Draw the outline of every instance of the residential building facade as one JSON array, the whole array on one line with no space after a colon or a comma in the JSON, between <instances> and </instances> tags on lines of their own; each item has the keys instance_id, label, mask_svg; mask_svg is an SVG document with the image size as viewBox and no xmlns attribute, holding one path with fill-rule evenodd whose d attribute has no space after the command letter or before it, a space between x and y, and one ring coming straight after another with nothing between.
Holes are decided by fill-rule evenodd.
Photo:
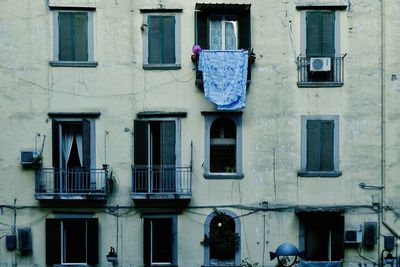
<instances>
[{"instance_id":1,"label":"residential building facade","mask_svg":"<svg viewBox=\"0 0 400 267\"><path fill-rule=\"evenodd\" d=\"M1 0L0 5L0 104L2 111L0 126L0 266L254 266L276 266L278 261L269 257L281 244L292 243L300 252L297 264L305 266L382 266L394 259L394 264L399 265L397 241L400 237L398 191L398 105L400 86L398 78L399 5L389 0L298 0L286 1L264 0L233 0L208 2L161 0L47 0Z\"/></svg>"}]
</instances>

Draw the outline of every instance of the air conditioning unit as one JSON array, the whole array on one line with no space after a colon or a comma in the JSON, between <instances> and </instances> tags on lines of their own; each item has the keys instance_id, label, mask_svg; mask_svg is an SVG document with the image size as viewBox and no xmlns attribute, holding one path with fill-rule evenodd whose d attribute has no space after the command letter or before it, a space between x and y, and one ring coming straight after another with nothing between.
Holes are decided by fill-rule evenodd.
<instances>
[{"instance_id":1,"label":"air conditioning unit","mask_svg":"<svg viewBox=\"0 0 400 267\"><path fill-rule=\"evenodd\" d=\"M362 230L360 229L346 229L344 233L344 243L349 244L358 244L362 242Z\"/></svg>"},{"instance_id":2,"label":"air conditioning unit","mask_svg":"<svg viewBox=\"0 0 400 267\"><path fill-rule=\"evenodd\" d=\"M35 157L38 156L38 152L32 151L21 151L21 158L20 156L21 163L23 166L27 166L32 165L34 156Z\"/></svg>"},{"instance_id":3,"label":"air conditioning unit","mask_svg":"<svg viewBox=\"0 0 400 267\"><path fill-rule=\"evenodd\" d=\"M314 71L315 72L319 71L321 72L326 71L330 71L331 69L331 58L329 57L314 57L310 58L310 71Z\"/></svg>"}]
</instances>

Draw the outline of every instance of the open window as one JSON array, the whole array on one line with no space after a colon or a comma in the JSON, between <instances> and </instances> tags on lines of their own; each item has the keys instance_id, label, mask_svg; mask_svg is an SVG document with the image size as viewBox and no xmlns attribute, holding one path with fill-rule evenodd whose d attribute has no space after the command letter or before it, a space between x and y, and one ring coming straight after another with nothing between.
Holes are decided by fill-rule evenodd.
<instances>
[{"instance_id":1,"label":"open window","mask_svg":"<svg viewBox=\"0 0 400 267\"><path fill-rule=\"evenodd\" d=\"M50 265L59 264L71 265L76 264L83 264L81 265L89 264L93 265L98 263L98 218L67 218L65 219L46 219L46 264Z\"/></svg>"},{"instance_id":2,"label":"open window","mask_svg":"<svg viewBox=\"0 0 400 267\"><path fill-rule=\"evenodd\" d=\"M144 247L143 249L144 253L144 262L145 266L177 266L177 217L174 215L163 215L158 216L154 215L155 216L146 216L144 219L144 228L143 235Z\"/></svg>"}]
</instances>

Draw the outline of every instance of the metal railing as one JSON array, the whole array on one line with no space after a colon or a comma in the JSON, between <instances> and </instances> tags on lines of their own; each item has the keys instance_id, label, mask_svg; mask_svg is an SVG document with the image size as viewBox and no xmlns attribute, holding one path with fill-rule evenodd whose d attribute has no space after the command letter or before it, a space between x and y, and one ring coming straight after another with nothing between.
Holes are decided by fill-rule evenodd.
<instances>
[{"instance_id":1,"label":"metal railing","mask_svg":"<svg viewBox=\"0 0 400 267\"><path fill-rule=\"evenodd\" d=\"M70 169L48 168L42 168L35 171L35 193L40 194L63 195L67 195L71 194L76 195L85 195L92 194L105 195L107 192L107 171L104 169Z\"/></svg>"},{"instance_id":2,"label":"metal railing","mask_svg":"<svg viewBox=\"0 0 400 267\"><path fill-rule=\"evenodd\" d=\"M298 69L298 86L311 86L315 85L320 86L339 86L343 85L344 81L344 58L346 55L340 56L330 57L330 65L327 71L311 71L310 64L312 57L308 57L300 55L297 59Z\"/></svg>"},{"instance_id":3,"label":"metal railing","mask_svg":"<svg viewBox=\"0 0 400 267\"><path fill-rule=\"evenodd\" d=\"M166 165L156 166L147 166L134 165L132 168L132 193L157 194L164 194L168 193L175 194L191 194L191 167L179 167Z\"/></svg>"}]
</instances>

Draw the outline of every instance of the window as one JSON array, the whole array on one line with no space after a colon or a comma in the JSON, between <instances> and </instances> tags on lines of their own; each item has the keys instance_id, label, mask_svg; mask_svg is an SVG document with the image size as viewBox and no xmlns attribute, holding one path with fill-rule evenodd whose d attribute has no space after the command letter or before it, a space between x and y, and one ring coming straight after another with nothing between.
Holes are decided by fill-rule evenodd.
<instances>
[{"instance_id":1,"label":"window","mask_svg":"<svg viewBox=\"0 0 400 267\"><path fill-rule=\"evenodd\" d=\"M251 46L250 15L250 5L246 4L198 4L196 6L195 18L196 16L196 43L200 45L202 49L221 50L228 50L245 49L250 50Z\"/></svg>"},{"instance_id":2,"label":"window","mask_svg":"<svg viewBox=\"0 0 400 267\"><path fill-rule=\"evenodd\" d=\"M300 236L299 240L300 246L300 250L305 250L305 260L312 261L341 261L344 257L344 217L337 212L308 212L300 213L299 223L300 221Z\"/></svg>"},{"instance_id":3,"label":"window","mask_svg":"<svg viewBox=\"0 0 400 267\"><path fill-rule=\"evenodd\" d=\"M53 50L54 54L53 59L49 64L53 66L73 66L90 67L97 66L97 62L93 62L93 10L79 9L75 10L63 9L58 10L54 10L53 37L54 35Z\"/></svg>"},{"instance_id":4,"label":"window","mask_svg":"<svg viewBox=\"0 0 400 267\"><path fill-rule=\"evenodd\" d=\"M162 215L158 216L154 215L155 216L146 216L144 219L144 234L143 238L144 242L144 259L143 259L145 266L157 266L161 265L166 266L172 265L177 266L177 219L176 215Z\"/></svg>"},{"instance_id":5,"label":"window","mask_svg":"<svg viewBox=\"0 0 400 267\"><path fill-rule=\"evenodd\" d=\"M96 175L91 171L95 165L95 142L94 121L87 119L54 119L52 125L52 141L53 157L54 179L54 189L59 192L68 193L86 192L96 185Z\"/></svg>"},{"instance_id":6,"label":"window","mask_svg":"<svg viewBox=\"0 0 400 267\"><path fill-rule=\"evenodd\" d=\"M180 145L177 132L179 129L178 118L168 118L164 119L156 118L148 120L135 120L134 125L134 146L134 167L135 171L134 188L135 192L149 192L175 192L177 188L177 180L176 166L179 166L179 149Z\"/></svg>"},{"instance_id":7,"label":"window","mask_svg":"<svg viewBox=\"0 0 400 267\"><path fill-rule=\"evenodd\" d=\"M46 219L46 265L61 264L98 264L98 218L66 218L64 219Z\"/></svg>"},{"instance_id":8,"label":"window","mask_svg":"<svg viewBox=\"0 0 400 267\"><path fill-rule=\"evenodd\" d=\"M209 113L205 113L205 152L204 175L207 178L243 178L242 167L242 155L241 113Z\"/></svg>"},{"instance_id":9,"label":"window","mask_svg":"<svg viewBox=\"0 0 400 267\"><path fill-rule=\"evenodd\" d=\"M181 12L181 10L163 10L163 12L155 12L151 10L143 10L142 8L143 18L142 29L144 33L143 40L143 67L146 69L176 69L180 68L180 15L175 12Z\"/></svg>"},{"instance_id":10,"label":"window","mask_svg":"<svg viewBox=\"0 0 400 267\"><path fill-rule=\"evenodd\" d=\"M302 116L301 122L302 124L302 130L301 143L302 147L301 164L301 169L300 176L340 176L338 161L338 148L339 120L338 116Z\"/></svg>"},{"instance_id":11,"label":"window","mask_svg":"<svg viewBox=\"0 0 400 267\"><path fill-rule=\"evenodd\" d=\"M343 86L343 58L340 54L339 40L340 24L339 16L340 12L336 10L326 9L328 10L317 9L315 10L306 10L301 13L302 23L302 35L301 54L299 58L299 81L298 85L306 87L309 86Z\"/></svg>"},{"instance_id":12,"label":"window","mask_svg":"<svg viewBox=\"0 0 400 267\"><path fill-rule=\"evenodd\" d=\"M234 213L228 210L216 210L207 217L205 224L205 238L204 247L205 251L204 256L204 266L236 266L240 265L240 220Z\"/></svg>"}]
</instances>

